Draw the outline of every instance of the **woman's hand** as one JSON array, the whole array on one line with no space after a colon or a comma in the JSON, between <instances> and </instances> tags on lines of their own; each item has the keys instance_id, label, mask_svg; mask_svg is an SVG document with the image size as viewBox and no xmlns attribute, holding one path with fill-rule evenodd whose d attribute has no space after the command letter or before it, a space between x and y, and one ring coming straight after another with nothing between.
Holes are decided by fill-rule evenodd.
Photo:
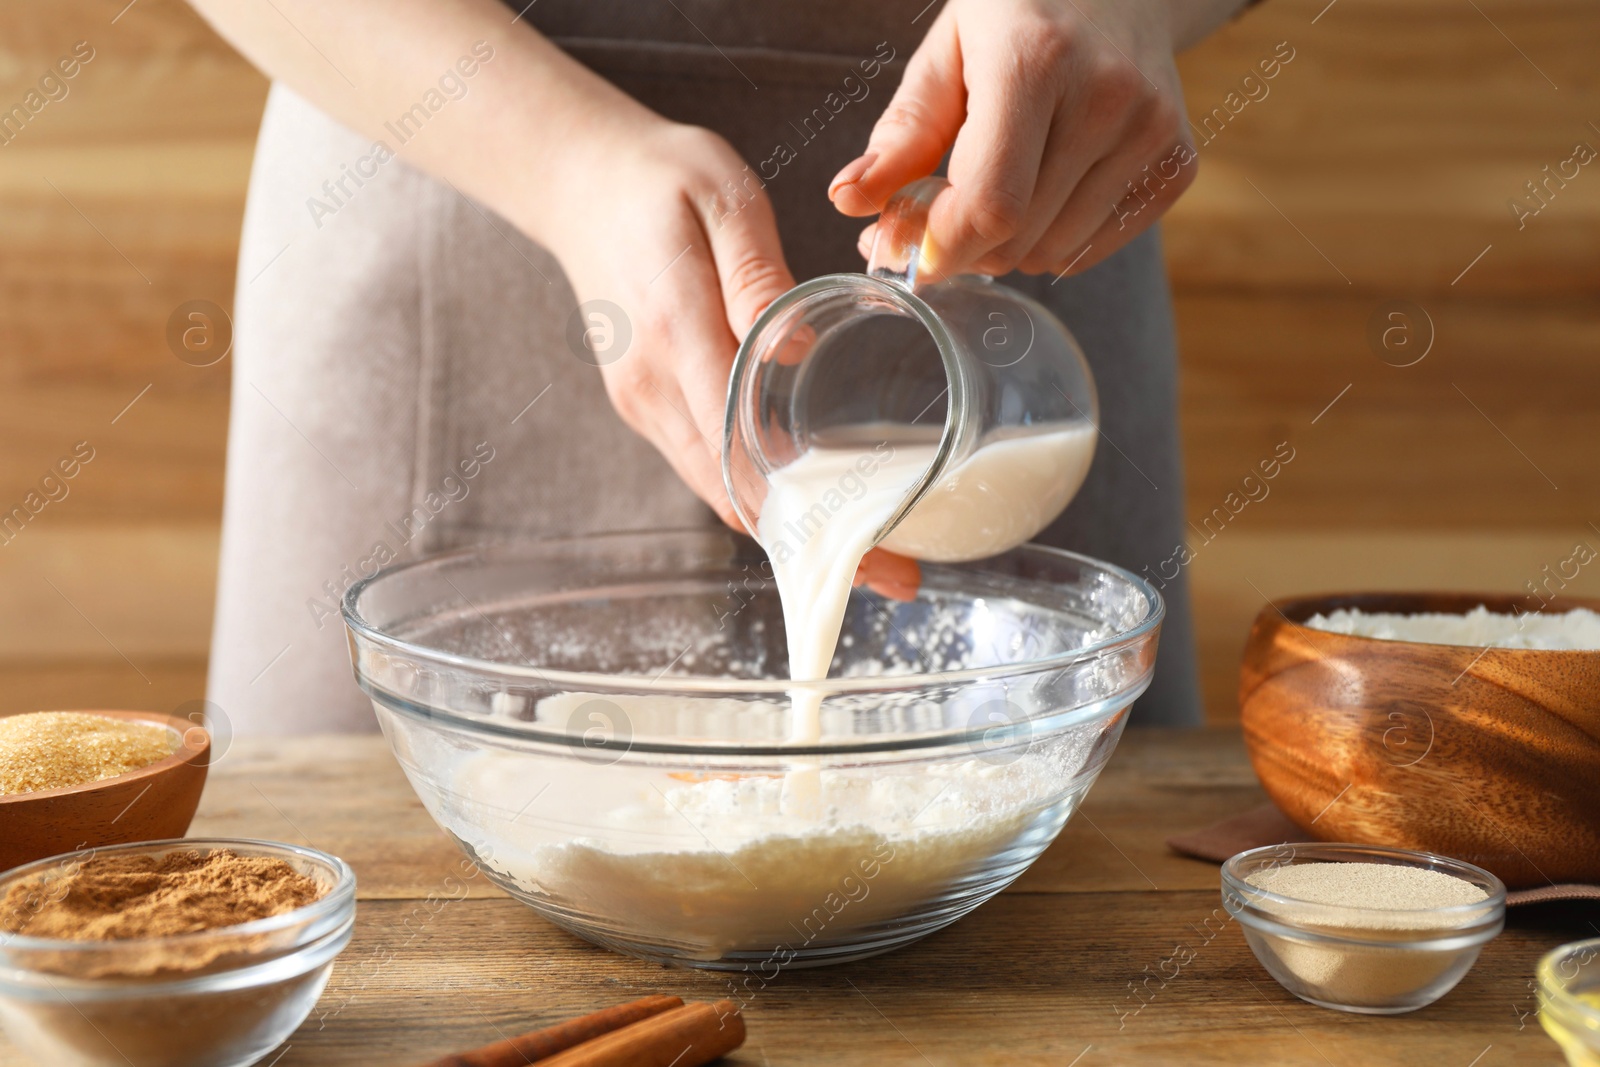
<instances>
[{"instance_id":1,"label":"woman's hand","mask_svg":"<svg viewBox=\"0 0 1600 1067\"><path fill-rule=\"evenodd\" d=\"M598 143L574 146L567 170L573 181L560 222L544 224L540 234L560 261L580 301L603 299L620 306L631 322L631 347L614 360L598 357L608 394L623 421L655 445L686 483L732 527L742 529L724 487L721 465L725 401L732 362L739 341L765 306L795 284L784 262L771 204L749 173L742 159L722 138L707 130L657 120L612 141L598 134ZM730 179L741 189L737 199L724 191Z\"/></svg>"},{"instance_id":2,"label":"woman's hand","mask_svg":"<svg viewBox=\"0 0 1600 1067\"><path fill-rule=\"evenodd\" d=\"M844 168L829 188L837 210L856 217L876 214L897 189L934 171L948 151L951 188L936 200L929 217L927 253L937 273L1077 272L1105 259L1151 225L1193 180L1197 159L1187 127L1174 57L1174 33L1187 37L1190 26L1174 26L1165 0L950 0L911 59L902 83L874 129L865 154ZM1203 2L1222 11L1238 5Z\"/></svg>"},{"instance_id":3,"label":"woman's hand","mask_svg":"<svg viewBox=\"0 0 1600 1067\"><path fill-rule=\"evenodd\" d=\"M632 346L613 361L598 357L608 392L623 421L657 446L682 478L731 527L743 529L726 494L720 461L728 377L737 344L762 310L795 283L785 266L770 204L755 181L740 182L748 169L730 146L710 131L660 122L609 141L604 136L574 153L593 157L570 169L584 184L571 192L564 225L546 225L541 233L562 264L581 301L603 298L621 306L630 319ZM876 548L863 560L855 581L898 600L914 597L921 576L917 563ZM725 194L730 178L741 191L737 200Z\"/></svg>"}]
</instances>

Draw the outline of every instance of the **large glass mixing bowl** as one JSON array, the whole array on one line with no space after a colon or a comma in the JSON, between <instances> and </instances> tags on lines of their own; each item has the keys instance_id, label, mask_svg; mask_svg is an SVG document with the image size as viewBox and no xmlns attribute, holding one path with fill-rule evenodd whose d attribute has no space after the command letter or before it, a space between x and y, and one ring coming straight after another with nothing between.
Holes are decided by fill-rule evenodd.
<instances>
[{"instance_id":1,"label":"large glass mixing bowl","mask_svg":"<svg viewBox=\"0 0 1600 1067\"><path fill-rule=\"evenodd\" d=\"M1152 671L1163 606L1152 586L1129 572L1085 557L1030 545L979 563L925 567L917 599L898 603L861 590L852 595L830 680L808 686L821 695L821 742L801 748L786 744L791 706L782 616L767 561L755 544L723 530L615 534L466 550L391 568L354 586L343 601L357 676L403 769L427 810L494 882L562 928L622 952L677 964L758 972L855 960L907 944L960 918L1015 880L1053 840L1102 769Z\"/></svg>"}]
</instances>

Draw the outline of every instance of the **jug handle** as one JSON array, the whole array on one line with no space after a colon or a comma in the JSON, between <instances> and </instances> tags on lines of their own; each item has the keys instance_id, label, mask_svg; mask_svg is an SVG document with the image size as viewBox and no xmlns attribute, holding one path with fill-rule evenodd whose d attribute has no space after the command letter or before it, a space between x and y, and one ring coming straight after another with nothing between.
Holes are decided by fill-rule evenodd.
<instances>
[{"instance_id":1,"label":"jug handle","mask_svg":"<svg viewBox=\"0 0 1600 1067\"><path fill-rule=\"evenodd\" d=\"M899 190L889 199L876 224L867 269L869 275L892 283L909 292L914 291L919 283L928 284L944 280L927 258L925 243L928 214L933 202L950 184L945 178L931 176L911 183Z\"/></svg>"},{"instance_id":2,"label":"jug handle","mask_svg":"<svg viewBox=\"0 0 1600 1067\"><path fill-rule=\"evenodd\" d=\"M930 176L911 183L896 192L886 205L875 228L867 269L870 276L887 281L908 292L951 279L950 275L939 269L928 252L927 223L932 204L951 184L940 176ZM960 276L992 282L991 275L968 271Z\"/></svg>"}]
</instances>

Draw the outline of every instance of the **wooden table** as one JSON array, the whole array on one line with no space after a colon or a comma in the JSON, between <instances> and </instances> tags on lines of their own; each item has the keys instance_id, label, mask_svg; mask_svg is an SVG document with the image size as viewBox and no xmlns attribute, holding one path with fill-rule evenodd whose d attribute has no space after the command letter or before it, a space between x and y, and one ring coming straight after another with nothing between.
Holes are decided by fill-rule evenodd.
<instances>
[{"instance_id":1,"label":"wooden table","mask_svg":"<svg viewBox=\"0 0 1600 1067\"><path fill-rule=\"evenodd\" d=\"M1395 1018L1366 1017L1323 1010L1292 998L1261 969L1220 906L1217 867L1169 853L1162 838L1243 810L1262 799L1235 731L1129 732L1087 802L1056 843L1013 888L944 932L895 953L843 967L790 972L759 993L747 1009L749 1041L729 1062L743 1065L840 1064L1257 1064L1353 1067L1389 1063L1452 1067L1561 1063L1557 1049L1538 1026L1529 985L1535 961L1548 947L1592 933L1593 910L1556 906L1518 914L1456 989L1431 1008ZM273 1065L406 1065L657 991L708 1000L728 995L728 976L660 967L596 948L551 926L477 876L462 882L458 850L430 821L377 736L237 741L214 768L192 833L299 841L347 858L359 875L360 901L356 932L316 1010ZM0 1041L0 1067L25 1062Z\"/></svg>"}]
</instances>

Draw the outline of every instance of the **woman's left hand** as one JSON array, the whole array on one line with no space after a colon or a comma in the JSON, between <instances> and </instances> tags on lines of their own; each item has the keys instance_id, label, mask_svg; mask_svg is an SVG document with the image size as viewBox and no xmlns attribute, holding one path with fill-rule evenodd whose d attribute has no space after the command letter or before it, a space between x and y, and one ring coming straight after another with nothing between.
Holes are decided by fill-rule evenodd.
<instances>
[{"instance_id":1,"label":"woman's left hand","mask_svg":"<svg viewBox=\"0 0 1600 1067\"><path fill-rule=\"evenodd\" d=\"M1105 259L1155 222L1193 180L1198 159L1188 131L1174 56L1174 26L1167 0L950 0L911 59L900 87L876 125L865 154L844 168L830 186L830 196L839 211L856 217L876 214L897 189L933 172L948 151L950 188L936 200L929 215L927 254L938 273L1077 272Z\"/></svg>"}]
</instances>

